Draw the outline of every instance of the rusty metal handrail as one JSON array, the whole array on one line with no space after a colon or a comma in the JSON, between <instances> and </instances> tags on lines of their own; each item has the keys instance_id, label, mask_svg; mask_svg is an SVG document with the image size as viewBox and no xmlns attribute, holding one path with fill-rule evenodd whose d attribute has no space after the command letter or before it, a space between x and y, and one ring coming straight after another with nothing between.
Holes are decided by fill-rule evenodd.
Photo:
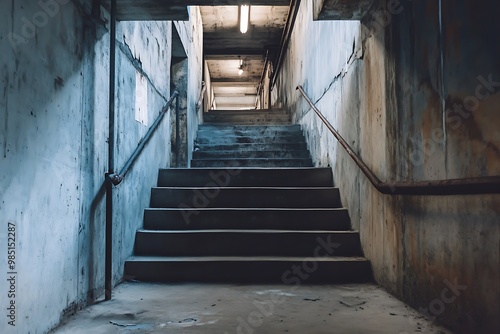
<instances>
[{"instance_id":1,"label":"rusty metal handrail","mask_svg":"<svg viewBox=\"0 0 500 334\"><path fill-rule=\"evenodd\" d=\"M369 180L374 187L382 194L395 195L456 195L479 194L495 194L500 193L500 176L494 176L470 178L408 182L385 182L381 181L362 159L350 146L347 142L333 126L328 121L307 95L301 85L297 87L304 98L349 155Z\"/></svg>"},{"instance_id":2,"label":"rusty metal handrail","mask_svg":"<svg viewBox=\"0 0 500 334\"><path fill-rule=\"evenodd\" d=\"M201 89L198 101L196 105L196 109L197 111L201 109L203 102L205 98L205 94L207 91L207 86L205 82L203 80L202 85L202 89ZM205 111L204 109L203 111Z\"/></svg>"},{"instance_id":3,"label":"rusty metal handrail","mask_svg":"<svg viewBox=\"0 0 500 334\"><path fill-rule=\"evenodd\" d=\"M118 174L115 173L107 175L112 184L116 186L122 182L126 175L134 164L141 154L146 145L149 141L160 125L162 120L167 112L169 111L173 104L174 100L178 102L179 98L179 94L176 90L162 109L156 119L148 130L144 137L141 140L138 145L125 164ZM176 108L176 116L178 119L179 110L178 103L176 103L175 110ZM177 139L176 145L178 148L179 144L179 139ZM176 130L176 138L178 134L179 130Z\"/></svg>"},{"instance_id":4,"label":"rusty metal handrail","mask_svg":"<svg viewBox=\"0 0 500 334\"><path fill-rule=\"evenodd\" d=\"M258 87L257 88L257 95L255 105L255 109L259 108L258 107L259 100L261 99L261 96L260 96L264 87L264 83L265 75L266 74L269 60L269 48L266 52L266 54L264 62L264 67L260 78ZM265 109L263 108L262 107L263 104L261 100L261 109Z\"/></svg>"}]
</instances>

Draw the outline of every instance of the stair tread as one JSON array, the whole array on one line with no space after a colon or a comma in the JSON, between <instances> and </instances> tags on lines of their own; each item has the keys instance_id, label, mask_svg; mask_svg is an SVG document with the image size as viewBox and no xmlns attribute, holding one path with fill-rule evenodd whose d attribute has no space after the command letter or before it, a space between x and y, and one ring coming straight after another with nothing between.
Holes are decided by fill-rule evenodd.
<instances>
[{"instance_id":1,"label":"stair tread","mask_svg":"<svg viewBox=\"0 0 500 334\"><path fill-rule=\"evenodd\" d=\"M245 172L254 170L259 171L265 170L272 171L281 171L285 170L290 171L307 171L330 170L330 168L303 167L225 167L227 168L221 167L199 167L197 168L168 168L160 169L160 171L184 171L203 170L226 171L233 171L241 169L246 171Z\"/></svg>"},{"instance_id":2,"label":"stair tread","mask_svg":"<svg viewBox=\"0 0 500 334\"><path fill-rule=\"evenodd\" d=\"M302 158L291 158L287 157L283 158L267 158L269 157L263 158L252 157L246 158L241 157L235 158L227 157L223 158L214 157L210 158L200 158L192 159L192 161L245 161L291 161L298 160L296 161L306 160L310 161L310 157Z\"/></svg>"},{"instance_id":3,"label":"stair tread","mask_svg":"<svg viewBox=\"0 0 500 334\"><path fill-rule=\"evenodd\" d=\"M155 230L139 229L138 233L165 234L199 234L204 233L211 234L215 233L250 234L312 234L343 234L347 235L354 234L358 234L358 231L350 230L335 231L329 230L286 230L264 229L221 229L199 230Z\"/></svg>"},{"instance_id":4,"label":"stair tread","mask_svg":"<svg viewBox=\"0 0 500 334\"><path fill-rule=\"evenodd\" d=\"M227 207L229 208L219 207L209 207L205 208L146 208L145 211L185 211L189 210L202 211L208 211L206 212L215 211L281 211L285 212L294 211L298 212L299 211L309 211L313 212L317 211L326 212L331 212L346 211L348 208L278 208L260 208L262 207L252 208L253 207L247 208L243 207L241 208Z\"/></svg>"},{"instance_id":5,"label":"stair tread","mask_svg":"<svg viewBox=\"0 0 500 334\"><path fill-rule=\"evenodd\" d=\"M294 142L288 141L290 142L282 141L275 141L271 142L261 143L250 142L250 143L246 142L236 143L237 142L231 143L195 143L196 148L197 147L228 146L234 146L239 145L237 146L248 145L260 146L267 145L300 145L305 144L305 141L298 142Z\"/></svg>"},{"instance_id":6,"label":"stair tread","mask_svg":"<svg viewBox=\"0 0 500 334\"><path fill-rule=\"evenodd\" d=\"M199 262L203 261L207 262L214 261L236 261L240 262L251 261L302 261L306 259L310 259L309 257L285 256L176 256L172 257L166 256L130 256L127 261L146 262ZM369 261L366 258L357 256L348 257L344 256L326 256L324 257L319 257L315 258L315 261L322 262L334 262L357 261L362 262Z\"/></svg>"},{"instance_id":7,"label":"stair tread","mask_svg":"<svg viewBox=\"0 0 500 334\"><path fill-rule=\"evenodd\" d=\"M230 190L243 190L241 189L250 190L264 190L262 191L271 190L298 190L302 191L309 190L336 190L339 188L333 187L276 187L242 187L238 186L234 187L217 187L219 186L213 187L180 187L176 186L174 187L168 186L163 187L154 187L151 189L158 189L162 190L162 189L185 190L190 190L209 189Z\"/></svg>"}]
</instances>

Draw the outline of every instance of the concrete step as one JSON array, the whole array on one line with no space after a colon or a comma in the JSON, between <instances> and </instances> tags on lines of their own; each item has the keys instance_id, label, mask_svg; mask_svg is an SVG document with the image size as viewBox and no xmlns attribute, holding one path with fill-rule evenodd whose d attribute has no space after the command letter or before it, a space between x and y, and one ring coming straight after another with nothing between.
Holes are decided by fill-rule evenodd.
<instances>
[{"instance_id":1,"label":"concrete step","mask_svg":"<svg viewBox=\"0 0 500 334\"><path fill-rule=\"evenodd\" d=\"M259 151L264 151L271 150L269 151L279 150L283 151L292 150L307 150L307 146L305 142L291 142L287 143L277 142L273 142L271 143L244 143L222 144L195 144L195 150L206 151Z\"/></svg>"},{"instance_id":2,"label":"concrete step","mask_svg":"<svg viewBox=\"0 0 500 334\"><path fill-rule=\"evenodd\" d=\"M255 187L251 188L237 187L228 187L224 188L216 187L210 187L206 188L202 187L159 187L152 188L151 197L151 208L182 208L188 207L213 208L217 207L222 208L324 208L341 207L340 197L338 188L330 187L322 187L314 188L310 187L284 188L265 188Z\"/></svg>"},{"instance_id":3,"label":"concrete step","mask_svg":"<svg viewBox=\"0 0 500 334\"><path fill-rule=\"evenodd\" d=\"M303 135L297 136L298 135L281 134L283 135L269 136L261 136L257 135L245 136L216 136L198 137L195 141L195 145L221 145L244 144L248 144L252 143L261 144L272 144L273 142L282 143L305 143L305 139Z\"/></svg>"},{"instance_id":4,"label":"concrete step","mask_svg":"<svg viewBox=\"0 0 500 334\"><path fill-rule=\"evenodd\" d=\"M204 167L229 167L233 166L242 167L312 167L313 165L311 159L281 159L254 158L250 159L203 159L191 160L191 166L195 168Z\"/></svg>"},{"instance_id":5,"label":"concrete step","mask_svg":"<svg viewBox=\"0 0 500 334\"><path fill-rule=\"evenodd\" d=\"M243 136L214 136L200 137L196 138L194 143L202 145L205 144L221 145L242 144L250 144L254 143L259 144L271 143L275 142L282 143L305 143L304 136L300 136L294 135L284 134L273 136L262 136L255 134L257 135Z\"/></svg>"},{"instance_id":6,"label":"concrete step","mask_svg":"<svg viewBox=\"0 0 500 334\"><path fill-rule=\"evenodd\" d=\"M329 255L342 256L362 256L359 233L354 231L304 231L282 230L251 230L171 230L167 231L151 230L141 230L136 233L135 255L144 256L294 256L315 257L321 250L321 254L325 254L325 247Z\"/></svg>"},{"instance_id":7,"label":"concrete step","mask_svg":"<svg viewBox=\"0 0 500 334\"><path fill-rule=\"evenodd\" d=\"M269 137L286 135L287 136L295 136L302 137L303 135L301 128L286 129L289 126L282 126L284 129L274 130L270 130L269 127L253 126L257 129L240 130L232 129L216 129L216 127L211 127L208 129L203 127L198 129L197 134L197 138L204 138L214 136L264 136ZM272 128L281 128L276 126L275 126Z\"/></svg>"},{"instance_id":8,"label":"concrete step","mask_svg":"<svg viewBox=\"0 0 500 334\"><path fill-rule=\"evenodd\" d=\"M281 120L277 119L279 120L269 120L247 121L241 121L227 120L215 121L205 120L206 123L217 125L233 124L244 125L254 125L258 124L262 125L275 126L291 124L289 120Z\"/></svg>"},{"instance_id":9,"label":"concrete step","mask_svg":"<svg viewBox=\"0 0 500 334\"><path fill-rule=\"evenodd\" d=\"M222 229L260 229L283 230L316 230L335 231L350 230L351 226L348 212L345 208L311 209L287 209L237 208L190 208L168 208L146 209L144 215L144 228L148 230L199 230Z\"/></svg>"},{"instance_id":10,"label":"concrete step","mask_svg":"<svg viewBox=\"0 0 500 334\"><path fill-rule=\"evenodd\" d=\"M287 114L287 110L285 109L252 109L234 110L228 109L230 110L215 109L217 110L210 110L204 114L209 115L231 115L233 114L244 115L267 114Z\"/></svg>"},{"instance_id":11,"label":"concrete step","mask_svg":"<svg viewBox=\"0 0 500 334\"><path fill-rule=\"evenodd\" d=\"M265 125L286 124L290 124L290 116L286 114L263 113L247 114L242 113L240 114L216 114L204 113L204 123L220 124L224 124L231 123L229 124L248 125Z\"/></svg>"},{"instance_id":12,"label":"concrete step","mask_svg":"<svg viewBox=\"0 0 500 334\"><path fill-rule=\"evenodd\" d=\"M200 151L193 152L193 159L197 160L200 159L210 159L214 160L221 159L249 159L253 158L280 159L310 159L309 152L306 150L302 150L282 151L278 150L270 151L272 150L260 151L261 150L255 151Z\"/></svg>"},{"instance_id":13,"label":"concrete step","mask_svg":"<svg viewBox=\"0 0 500 334\"><path fill-rule=\"evenodd\" d=\"M254 133L256 132L262 134L270 133L285 132L302 133L301 127L297 124L291 125L269 126L252 125L248 126L238 125L223 125L203 124L198 127L198 133L215 133L213 132L222 133L243 133L250 132Z\"/></svg>"},{"instance_id":14,"label":"concrete step","mask_svg":"<svg viewBox=\"0 0 500 334\"><path fill-rule=\"evenodd\" d=\"M220 168L198 169L191 169L160 169L158 179L158 187L201 187L205 186L212 187L333 187L333 178L331 168Z\"/></svg>"},{"instance_id":15,"label":"concrete step","mask_svg":"<svg viewBox=\"0 0 500 334\"><path fill-rule=\"evenodd\" d=\"M127 279L133 279L141 281L158 282L215 282L238 283L273 283L293 285L319 283L325 284L332 283L364 283L373 281L370 263L365 258L355 257L319 257L312 260L303 257L185 257L134 256L125 262L125 275ZM301 268L300 277L292 268Z\"/></svg>"}]
</instances>

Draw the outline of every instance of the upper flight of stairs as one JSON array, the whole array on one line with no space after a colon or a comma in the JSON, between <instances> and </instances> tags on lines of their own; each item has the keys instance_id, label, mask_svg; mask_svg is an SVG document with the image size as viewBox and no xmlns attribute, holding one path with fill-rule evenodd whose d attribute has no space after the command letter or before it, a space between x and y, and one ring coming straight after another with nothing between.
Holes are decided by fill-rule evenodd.
<instances>
[{"instance_id":1,"label":"upper flight of stairs","mask_svg":"<svg viewBox=\"0 0 500 334\"><path fill-rule=\"evenodd\" d=\"M284 109L271 110L210 111L204 115L205 124L199 127L191 164L192 167L250 167L312 167L312 163L306 144L305 139L299 125L290 125L290 117Z\"/></svg>"},{"instance_id":2,"label":"upper flight of stairs","mask_svg":"<svg viewBox=\"0 0 500 334\"><path fill-rule=\"evenodd\" d=\"M250 166L257 167L313 167L302 131L298 125L267 126L263 125L215 125L207 124L199 126L191 167L220 167L233 166L246 167Z\"/></svg>"},{"instance_id":3,"label":"upper flight of stairs","mask_svg":"<svg viewBox=\"0 0 500 334\"><path fill-rule=\"evenodd\" d=\"M283 124L279 126L266 120L261 120L253 125L208 124L200 127L192 164L196 169L164 169L159 171L158 186L152 189L150 207L144 212L144 228L136 233L135 255L125 263L126 277L142 281L171 282L195 282L298 283L324 283L367 282L372 280L370 262L363 257L358 231L352 231L348 211L341 205L339 189L334 187L331 168L313 168L300 127ZM224 116L229 124L231 116Z\"/></svg>"}]
</instances>

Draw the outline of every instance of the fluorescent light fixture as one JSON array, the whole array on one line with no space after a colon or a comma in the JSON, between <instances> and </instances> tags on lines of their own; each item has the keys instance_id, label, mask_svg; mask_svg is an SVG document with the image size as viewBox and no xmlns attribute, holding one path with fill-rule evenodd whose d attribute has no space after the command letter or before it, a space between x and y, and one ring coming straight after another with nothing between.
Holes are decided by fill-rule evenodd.
<instances>
[{"instance_id":1,"label":"fluorescent light fixture","mask_svg":"<svg viewBox=\"0 0 500 334\"><path fill-rule=\"evenodd\" d=\"M242 34L245 34L248 30L249 25L249 21L250 17L249 18L250 10L250 6L248 5L241 5L240 8L240 30Z\"/></svg>"}]
</instances>

